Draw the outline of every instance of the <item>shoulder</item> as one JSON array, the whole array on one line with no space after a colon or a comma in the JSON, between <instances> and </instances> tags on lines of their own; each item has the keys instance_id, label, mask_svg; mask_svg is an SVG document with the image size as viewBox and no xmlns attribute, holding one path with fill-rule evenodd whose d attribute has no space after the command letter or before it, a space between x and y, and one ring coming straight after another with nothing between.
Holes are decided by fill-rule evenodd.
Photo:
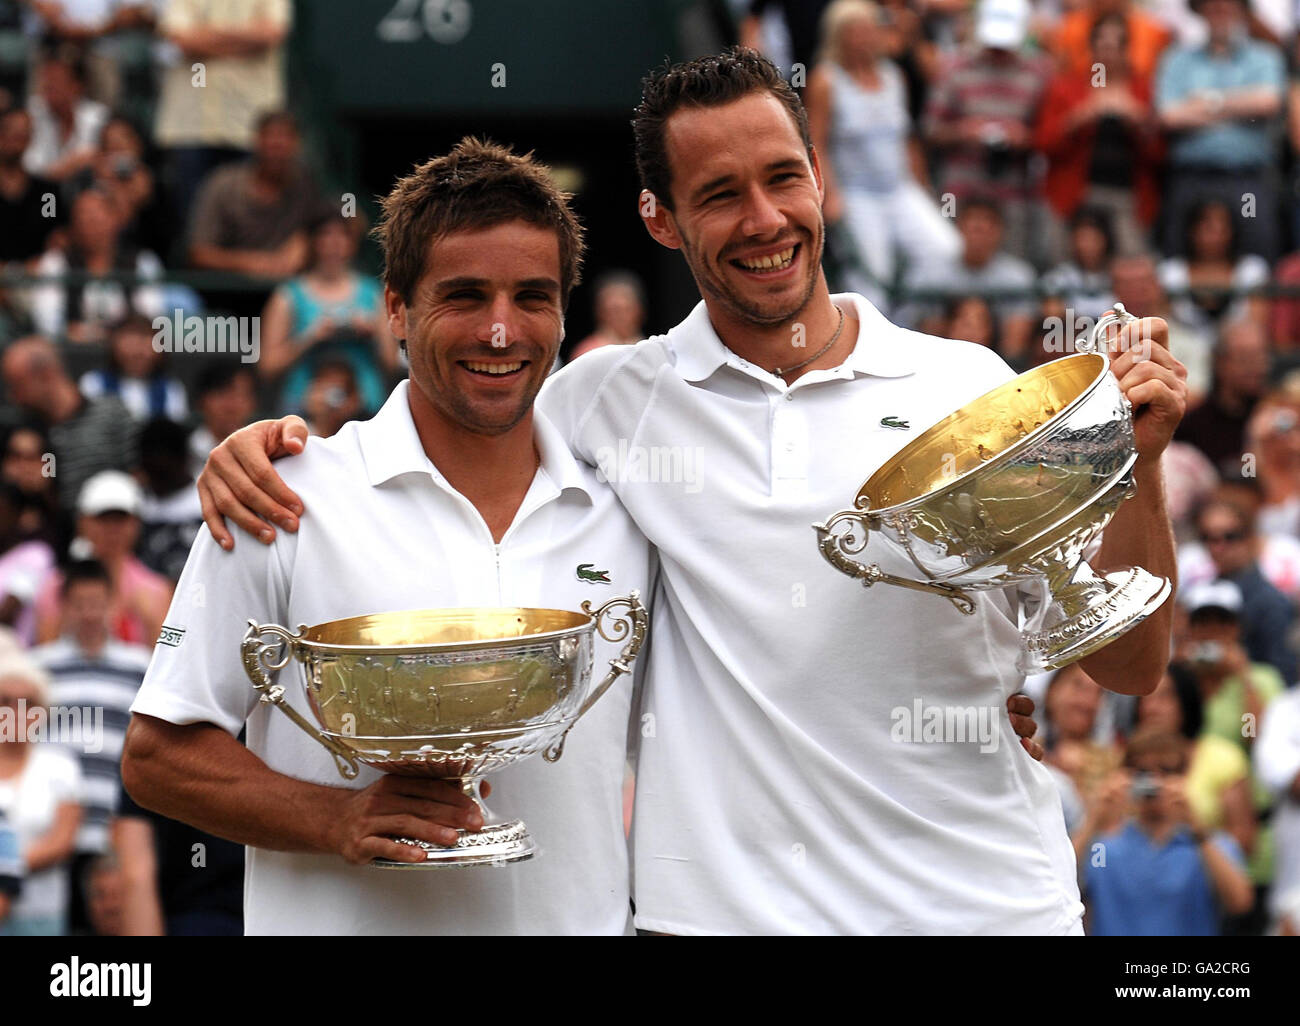
<instances>
[{"instance_id":1,"label":"shoulder","mask_svg":"<svg viewBox=\"0 0 1300 1026\"><path fill-rule=\"evenodd\" d=\"M148 667L152 654L151 650L143 645L134 644L111 640L105 647L105 653L110 661L120 667L136 669L143 673Z\"/></svg>"},{"instance_id":2,"label":"shoulder","mask_svg":"<svg viewBox=\"0 0 1300 1026\"><path fill-rule=\"evenodd\" d=\"M312 435L300 454L274 461L275 470L289 487L300 494L307 504L310 495L331 491L339 480L350 480L355 484L358 479L364 480L365 467L360 442L360 433L363 422L351 421L328 439Z\"/></svg>"},{"instance_id":3,"label":"shoulder","mask_svg":"<svg viewBox=\"0 0 1300 1026\"><path fill-rule=\"evenodd\" d=\"M588 351L549 377L538 400L552 407L558 402L579 402L585 405L593 404L625 382L652 380L661 368L670 362L666 341L669 336L655 336L630 345L605 345Z\"/></svg>"},{"instance_id":4,"label":"shoulder","mask_svg":"<svg viewBox=\"0 0 1300 1026\"><path fill-rule=\"evenodd\" d=\"M906 348L916 367L913 381L927 381L926 388L937 387L947 395L966 395L972 398L1015 377L1015 371L991 348L967 341L925 334L914 330L896 327L895 345Z\"/></svg>"},{"instance_id":5,"label":"shoulder","mask_svg":"<svg viewBox=\"0 0 1300 1026\"><path fill-rule=\"evenodd\" d=\"M1019 283L1032 283L1037 280L1032 266L1025 261L1008 253L1002 253L995 257L989 266L990 276L1002 280Z\"/></svg>"},{"instance_id":6,"label":"shoulder","mask_svg":"<svg viewBox=\"0 0 1300 1026\"><path fill-rule=\"evenodd\" d=\"M1239 746L1221 737L1211 734L1203 734L1197 739L1194 757L1195 762L1205 767L1205 772L1217 779L1230 783L1247 776L1250 768L1248 759Z\"/></svg>"},{"instance_id":7,"label":"shoulder","mask_svg":"<svg viewBox=\"0 0 1300 1026\"><path fill-rule=\"evenodd\" d=\"M1270 269L1267 261L1261 256L1254 254L1247 254L1239 259L1234 270L1234 276L1239 285L1251 285L1258 284L1268 281L1270 277Z\"/></svg>"}]
</instances>

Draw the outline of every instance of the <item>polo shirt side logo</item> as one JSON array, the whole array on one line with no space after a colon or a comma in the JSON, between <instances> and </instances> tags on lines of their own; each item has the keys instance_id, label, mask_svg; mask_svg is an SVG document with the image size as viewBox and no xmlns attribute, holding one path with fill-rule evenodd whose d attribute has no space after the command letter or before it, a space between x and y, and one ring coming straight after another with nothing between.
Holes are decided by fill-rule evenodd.
<instances>
[{"instance_id":1,"label":"polo shirt side logo","mask_svg":"<svg viewBox=\"0 0 1300 1026\"><path fill-rule=\"evenodd\" d=\"M611 584L612 582L608 575L609 570L595 570L593 563L585 563L577 566L576 571L576 576L578 580L588 583Z\"/></svg>"},{"instance_id":2,"label":"polo shirt side logo","mask_svg":"<svg viewBox=\"0 0 1300 1026\"><path fill-rule=\"evenodd\" d=\"M880 419L880 426L888 428L904 430L909 429L910 425L908 421L895 416L887 416Z\"/></svg>"},{"instance_id":3,"label":"polo shirt side logo","mask_svg":"<svg viewBox=\"0 0 1300 1026\"><path fill-rule=\"evenodd\" d=\"M185 629L172 627L164 625L161 629L157 644L178 647L181 643L185 633Z\"/></svg>"}]
</instances>

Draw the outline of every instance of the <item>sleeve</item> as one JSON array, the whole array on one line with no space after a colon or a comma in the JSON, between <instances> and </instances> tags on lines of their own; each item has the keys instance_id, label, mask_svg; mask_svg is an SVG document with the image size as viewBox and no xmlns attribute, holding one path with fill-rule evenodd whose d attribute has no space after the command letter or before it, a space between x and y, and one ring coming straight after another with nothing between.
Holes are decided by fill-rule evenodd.
<instances>
[{"instance_id":1,"label":"sleeve","mask_svg":"<svg viewBox=\"0 0 1300 1026\"><path fill-rule=\"evenodd\" d=\"M196 198L189 225L189 245L223 246L222 209L224 195L222 187L224 176L218 172L205 180Z\"/></svg>"},{"instance_id":2,"label":"sleeve","mask_svg":"<svg viewBox=\"0 0 1300 1026\"><path fill-rule=\"evenodd\" d=\"M236 737L259 699L243 668L239 649L250 618L259 623L284 623L288 599L288 567L298 540L281 532L272 546L266 546L239 530L233 551L223 551L206 530L199 531L177 586L151 661L131 711L182 725L203 722L213 723Z\"/></svg>"},{"instance_id":3,"label":"sleeve","mask_svg":"<svg viewBox=\"0 0 1300 1026\"><path fill-rule=\"evenodd\" d=\"M80 803L83 799L83 777L78 759L71 750L56 746L46 746L50 756L49 773L50 789L57 803L75 802Z\"/></svg>"},{"instance_id":4,"label":"sleeve","mask_svg":"<svg viewBox=\"0 0 1300 1026\"><path fill-rule=\"evenodd\" d=\"M26 870L21 854L17 836L10 826L4 814L0 811L0 893L13 898L19 893Z\"/></svg>"},{"instance_id":5,"label":"sleeve","mask_svg":"<svg viewBox=\"0 0 1300 1026\"><path fill-rule=\"evenodd\" d=\"M1240 869L1244 871L1248 868L1244 853L1240 845L1233 836L1223 831L1218 831L1211 838L1211 842Z\"/></svg>"},{"instance_id":6,"label":"sleeve","mask_svg":"<svg viewBox=\"0 0 1300 1026\"><path fill-rule=\"evenodd\" d=\"M1276 46L1268 45L1261 45L1259 65L1256 75L1256 85L1271 87L1281 96L1285 94L1287 86L1287 80L1285 64L1282 53Z\"/></svg>"},{"instance_id":7,"label":"sleeve","mask_svg":"<svg viewBox=\"0 0 1300 1026\"><path fill-rule=\"evenodd\" d=\"M1294 692L1272 703L1266 712L1252 755L1254 769L1261 783L1276 796L1284 794L1292 785L1300 771L1300 692Z\"/></svg>"},{"instance_id":8,"label":"sleeve","mask_svg":"<svg viewBox=\"0 0 1300 1026\"><path fill-rule=\"evenodd\" d=\"M611 399L605 394L617 371L633 358L638 347L649 343L643 342L635 346L606 346L587 353L551 375L538 396L537 405L543 414L560 432L573 453L591 465L596 465L595 453L602 443L601 435L615 433L602 430L598 409L611 406ZM635 405L634 397L628 396L628 401Z\"/></svg>"}]
</instances>

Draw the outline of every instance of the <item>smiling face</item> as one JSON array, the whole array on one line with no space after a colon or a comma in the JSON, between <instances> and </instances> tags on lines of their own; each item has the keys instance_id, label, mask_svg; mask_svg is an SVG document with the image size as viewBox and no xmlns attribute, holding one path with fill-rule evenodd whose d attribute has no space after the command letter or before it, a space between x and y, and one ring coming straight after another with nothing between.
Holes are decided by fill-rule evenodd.
<instances>
[{"instance_id":1,"label":"smiling face","mask_svg":"<svg viewBox=\"0 0 1300 1026\"><path fill-rule=\"evenodd\" d=\"M561 278L559 240L556 231L517 220L486 228L455 232L433 241L424 273L413 290L409 305L389 288L385 293L391 328L396 336L407 341L411 385L442 419L474 434L499 435L525 420L553 362L562 337Z\"/></svg>"},{"instance_id":2,"label":"smiling face","mask_svg":"<svg viewBox=\"0 0 1300 1026\"><path fill-rule=\"evenodd\" d=\"M824 240L820 170L805 149L790 114L773 94L757 91L724 106L683 108L672 115L665 125L665 142L672 175L672 211L662 211L650 230L661 243L681 250L704 298L738 321L766 328L793 320L808 304L818 280Z\"/></svg>"}]
</instances>

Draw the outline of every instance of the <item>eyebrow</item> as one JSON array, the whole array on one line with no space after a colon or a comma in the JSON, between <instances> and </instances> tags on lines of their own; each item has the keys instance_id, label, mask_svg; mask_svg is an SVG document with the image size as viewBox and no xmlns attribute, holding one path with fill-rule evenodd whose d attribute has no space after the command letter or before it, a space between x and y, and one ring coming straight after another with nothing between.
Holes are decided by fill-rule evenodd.
<instances>
[{"instance_id":1,"label":"eyebrow","mask_svg":"<svg viewBox=\"0 0 1300 1026\"><path fill-rule=\"evenodd\" d=\"M486 288L490 283L489 279L461 276L442 280L436 283L435 289L440 292L447 292L462 288ZM513 283L514 289L539 289L558 293L560 289L559 283L554 279L544 276L519 280Z\"/></svg>"},{"instance_id":2,"label":"eyebrow","mask_svg":"<svg viewBox=\"0 0 1300 1026\"><path fill-rule=\"evenodd\" d=\"M764 172L771 173L784 170L802 170L806 168L805 160L791 157L773 162L764 167ZM729 182L734 178L734 174L724 174L705 183L695 190L692 197L693 201L697 201L713 190Z\"/></svg>"}]
</instances>

